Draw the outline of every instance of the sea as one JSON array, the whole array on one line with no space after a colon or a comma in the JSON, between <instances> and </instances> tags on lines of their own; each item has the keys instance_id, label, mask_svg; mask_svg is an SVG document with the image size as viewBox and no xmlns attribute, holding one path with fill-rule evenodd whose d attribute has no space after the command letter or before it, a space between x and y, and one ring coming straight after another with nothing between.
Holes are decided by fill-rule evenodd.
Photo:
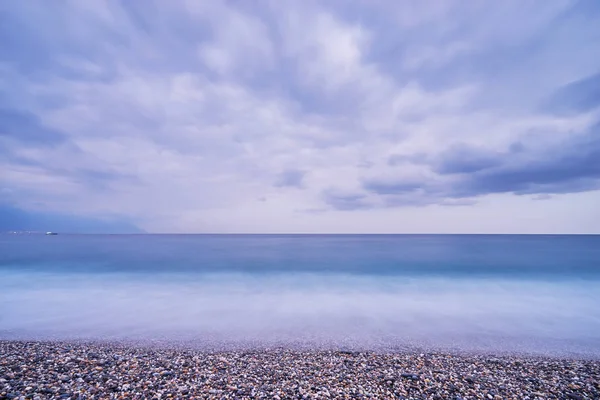
<instances>
[{"instance_id":1,"label":"sea","mask_svg":"<svg viewBox=\"0 0 600 400\"><path fill-rule=\"evenodd\" d=\"M434 351L509 353L600 358L600 235L151 235L70 235L0 234L0 340L76 340L129 341L158 344L198 346L204 348L295 347L322 349L351 349L377 351L422 349Z\"/></svg>"}]
</instances>

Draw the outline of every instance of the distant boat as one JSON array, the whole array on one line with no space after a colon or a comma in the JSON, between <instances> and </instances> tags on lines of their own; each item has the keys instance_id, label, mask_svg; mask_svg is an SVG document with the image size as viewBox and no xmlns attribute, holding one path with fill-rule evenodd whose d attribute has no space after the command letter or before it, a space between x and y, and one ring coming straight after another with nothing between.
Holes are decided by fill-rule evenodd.
<instances>
[{"instance_id":1,"label":"distant boat","mask_svg":"<svg viewBox=\"0 0 600 400\"><path fill-rule=\"evenodd\" d=\"M46 232L46 235L57 235L57 233L55 232Z\"/></svg>"}]
</instances>

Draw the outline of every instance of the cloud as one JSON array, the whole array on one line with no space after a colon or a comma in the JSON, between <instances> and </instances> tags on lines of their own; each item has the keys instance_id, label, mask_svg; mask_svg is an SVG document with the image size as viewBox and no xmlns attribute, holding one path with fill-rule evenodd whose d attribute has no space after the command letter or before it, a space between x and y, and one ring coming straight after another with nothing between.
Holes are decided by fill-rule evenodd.
<instances>
[{"instance_id":1,"label":"cloud","mask_svg":"<svg viewBox=\"0 0 600 400\"><path fill-rule=\"evenodd\" d=\"M324 199L327 204L338 210L348 211L355 210L367 209L372 207L367 200L367 196L362 194L342 193L337 192L334 190L330 190L324 192Z\"/></svg>"},{"instance_id":2,"label":"cloud","mask_svg":"<svg viewBox=\"0 0 600 400\"><path fill-rule=\"evenodd\" d=\"M0 108L0 139L10 139L8 140L23 142L30 145L51 145L65 141L65 136L56 130L43 126L38 117L30 112Z\"/></svg>"},{"instance_id":3,"label":"cloud","mask_svg":"<svg viewBox=\"0 0 600 400\"><path fill-rule=\"evenodd\" d=\"M509 192L517 194L551 194L595 190L600 188L600 136L600 125L596 125L592 130L589 137L573 143L566 143L565 147L544 155L538 159L522 162L506 157L502 166L476 173L462 180L455 190L458 195L474 195Z\"/></svg>"},{"instance_id":4,"label":"cloud","mask_svg":"<svg viewBox=\"0 0 600 400\"><path fill-rule=\"evenodd\" d=\"M586 112L590 111L596 108L600 107L600 72L565 85L554 93L545 103L545 108L550 112L564 114Z\"/></svg>"},{"instance_id":5,"label":"cloud","mask_svg":"<svg viewBox=\"0 0 600 400\"><path fill-rule=\"evenodd\" d=\"M600 123L591 127L586 135L559 143L554 147L529 150L521 144L514 144L504 151L494 151L464 146L451 147L430 162L430 167L436 174L435 179L425 179L416 182L404 179L388 181L368 180L364 182L363 187L367 192L383 196L415 193L414 199L420 199L425 203L442 203L448 199L475 197L499 193L511 193L519 195L539 194L545 195L599 190L600 184Z\"/></svg>"},{"instance_id":6,"label":"cloud","mask_svg":"<svg viewBox=\"0 0 600 400\"><path fill-rule=\"evenodd\" d=\"M474 216L487 200L495 206L485 219L489 232L503 225L517 196L520 209L539 210L540 204L561 205L577 192L581 210L599 196L597 167L599 122L597 37L600 32L600 8L595 3L554 0L529 4L511 0L484 6L461 1L403 3L267 2L252 6L242 2L149 1L145 2L67 1L55 4L16 2L1 5L4 22L0 27L0 182L4 203L28 212L96 218L108 215L137 223L142 230L163 232L308 231L312 232L353 230L381 220L369 229L387 231L394 217L427 207L440 210L411 223L416 231L423 224L445 230L443 222L459 212ZM545 202L533 202L533 196L552 194Z\"/></svg>"},{"instance_id":7,"label":"cloud","mask_svg":"<svg viewBox=\"0 0 600 400\"><path fill-rule=\"evenodd\" d=\"M275 187L292 187L301 188L306 172L304 171L290 169L285 171L280 174L275 183Z\"/></svg>"},{"instance_id":8,"label":"cloud","mask_svg":"<svg viewBox=\"0 0 600 400\"><path fill-rule=\"evenodd\" d=\"M434 168L437 173L442 174L469 173L473 173L498 166L502 161L502 154L484 149L473 148L459 145L444 151L435 162Z\"/></svg>"},{"instance_id":9,"label":"cloud","mask_svg":"<svg viewBox=\"0 0 600 400\"><path fill-rule=\"evenodd\" d=\"M384 195L389 194L402 194L414 192L422 188L423 184L420 182L403 181L393 182L387 182L377 181L371 180L373 181L365 181L364 188L369 191Z\"/></svg>"},{"instance_id":10,"label":"cloud","mask_svg":"<svg viewBox=\"0 0 600 400\"><path fill-rule=\"evenodd\" d=\"M387 163L391 166L395 166L410 163L414 164L427 163L427 155L423 153L418 153L416 154L405 155L401 154L394 154L388 157Z\"/></svg>"}]
</instances>

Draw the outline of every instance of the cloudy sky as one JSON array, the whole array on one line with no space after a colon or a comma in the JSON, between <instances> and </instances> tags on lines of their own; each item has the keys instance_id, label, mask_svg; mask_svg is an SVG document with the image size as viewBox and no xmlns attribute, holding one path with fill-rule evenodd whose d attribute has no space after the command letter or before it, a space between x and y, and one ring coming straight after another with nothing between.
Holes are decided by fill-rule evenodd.
<instances>
[{"instance_id":1,"label":"cloudy sky","mask_svg":"<svg viewBox=\"0 0 600 400\"><path fill-rule=\"evenodd\" d=\"M483 1L476 0L354 1L165 1L24 0L0 2L0 230L31 229L83 232L172 232L507 233L600 233L600 4L597 0Z\"/></svg>"}]
</instances>

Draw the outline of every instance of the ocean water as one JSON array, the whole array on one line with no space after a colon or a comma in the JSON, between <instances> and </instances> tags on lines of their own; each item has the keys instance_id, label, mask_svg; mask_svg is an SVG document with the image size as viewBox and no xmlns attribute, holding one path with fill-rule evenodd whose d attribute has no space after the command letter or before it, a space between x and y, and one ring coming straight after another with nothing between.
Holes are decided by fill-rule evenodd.
<instances>
[{"instance_id":1,"label":"ocean water","mask_svg":"<svg viewBox=\"0 0 600 400\"><path fill-rule=\"evenodd\" d=\"M133 340L212 347L277 346L300 346L383 350L419 347L438 350L500 352L519 352L556 355L600 356L600 236L490 235L60 235L56 236L0 234L0 339L68 339Z\"/></svg>"}]
</instances>

